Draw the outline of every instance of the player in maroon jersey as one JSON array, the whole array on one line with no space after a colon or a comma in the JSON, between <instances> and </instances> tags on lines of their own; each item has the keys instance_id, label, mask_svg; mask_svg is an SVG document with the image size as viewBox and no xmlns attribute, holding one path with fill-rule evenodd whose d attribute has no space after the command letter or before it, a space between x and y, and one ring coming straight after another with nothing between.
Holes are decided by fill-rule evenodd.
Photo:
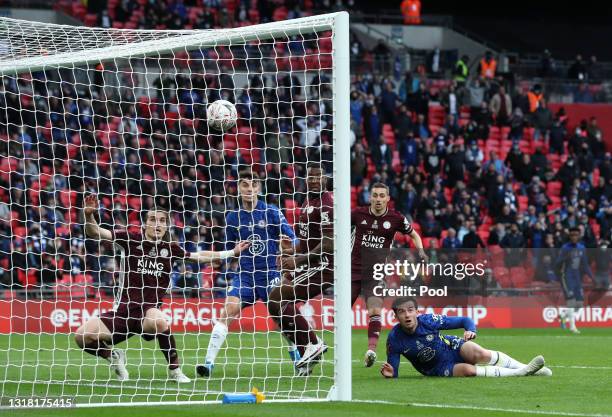
<instances>
[{"instance_id":1,"label":"player in maroon jersey","mask_svg":"<svg viewBox=\"0 0 612 417\"><path fill-rule=\"evenodd\" d=\"M129 374L126 368L126 355L122 349L111 349L108 345L114 345L136 334L140 334L146 340L157 339L161 350L168 362L169 378L179 382L190 382L189 378L184 375L180 368L175 339L171 333L169 325L160 309L163 298L170 286L170 275L174 260L189 260L199 262L209 262L237 255L249 246L249 242L240 242L233 250L219 252L209 251L187 252L178 245L170 241L170 220L168 212L157 208L149 210L146 215L143 231L138 233L130 233L105 229L98 225L94 215L99 205L96 195L88 195L85 199L84 209L85 221L85 233L90 238L109 241L115 244L121 251L121 277L119 281L120 287L112 311L102 314L100 318L91 318L76 331L75 340L78 346L88 353L109 360L112 369L120 380L129 380Z\"/></svg>"},{"instance_id":2,"label":"player in maroon jersey","mask_svg":"<svg viewBox=\"0 0 612 417\"><path fill-rule=\"evenodd\" d=\"M301 359L295 364L299 375L308 375L327 349L325 343L319 339L296 307L296 302L304 302L319 295L333 284L333 194L326 190L326 178L320 164L310 163L307 169L307 197L301 208L296 233L299 242L295 253L283 255L281 259L281 269L288 272L281 284L270 293L268 307L271 317L276 321L284 335L300 349Z\"/></svg>"},{"instance_id":3,"label":"player in maroon jersey","mask_svg":"<svg viewBox=\"0 0 612 417\"><path fill-rule=\"evenodd\" d=\"M381 329L381 311L383 303L383 298L374 295L374 287L381 285L380 281L375 281L372 277L372 267L378 258L383 264L397 232L409 236L418 250L421 258L426 259L427 257L423 249L422 240L404 215L388 207L390 199L389 189L384 183L375 183L371 188L370 206L356 208L351 212L352 235L352 250L351 254L352 270L352 289L351 293L353 305L361 293L365 297L369 317L368 328L368 349L365 356L365 366L370 367L376 362L376 350ZM362 262L365 258L367 265Z\"/></svg>"}]
</instances>

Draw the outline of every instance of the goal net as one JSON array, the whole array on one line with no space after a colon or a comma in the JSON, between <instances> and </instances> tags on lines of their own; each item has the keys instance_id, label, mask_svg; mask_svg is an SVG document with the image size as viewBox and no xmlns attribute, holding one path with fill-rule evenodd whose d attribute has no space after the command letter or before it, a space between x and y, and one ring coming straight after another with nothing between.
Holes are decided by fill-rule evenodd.
<instances>
[{"instance_id":1,"label":"goal net","mask_svg":"<svg viewBox=\"0 0 612 417\"><path fill-rule=\"evenodd\" d=\"M10 398L73 398L77 405L142 404L221 401L223 394L261 390L268 401L350 399L350 343L349 232L348 14L336 13L280 22L218 30L158 31L87 28L0 19L0 261L0 357L4 359L0 376L0 406L7 406ZM310 376L298 376L289 352L292 348L261 300L246 308L231 324L210 377L196 377L195 366L204 362L213 326L222 314L226 297L244 273L243 256L208 263L172 258L169 288L160 309L175 339L181 369L192 382L180 384L168 378L168 364L155 334L143 338L135 329L144 324L140 317L110 349L124 349L129 379L119 381L106 360L83 351L75 341L75 333L83 325L105 313L112 312L126 285L127 254L117 242L123 235L129 248L144 248L128 242L144 230L146 213L155 208L169 212L171 241L188 252L223 251L228 245L227 218L242 207L238 187L239 172L246 166L261 177L259 201L279 208L291 228L296 230L308 195L307 165L319 162L334 194L333 215L334 250L320 255L335 256L333 286L322 288L320 297L296 300L295 307L329 348ZM223 133L208 128L206 106L220 98L235 104L238 116L236 127ZM109 241L85 233L84 200L89 193L98 196L94 217L100 227L117 234ZM274 241L273 223L239 225L254 232L245 256L256 256L274 242L262 241L252 229L263 228ZM275 262L254 271L265 277L275 276ZM308 224L309 233L322 224Z\"/></svg>"}]
</instances>

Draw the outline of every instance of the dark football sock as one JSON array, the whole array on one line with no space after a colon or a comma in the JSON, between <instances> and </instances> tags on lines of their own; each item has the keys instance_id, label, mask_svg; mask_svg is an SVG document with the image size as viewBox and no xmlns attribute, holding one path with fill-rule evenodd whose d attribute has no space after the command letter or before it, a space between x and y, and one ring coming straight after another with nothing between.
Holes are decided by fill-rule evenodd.
<instances>
[{"instance_id":1,"label":"dark football sock","mask_svg":"<svg viewBox=\"0 0 612 417\"><path fill-rule=\"evenodd\" d=\"M96 341L88 343L83 346L83 350L88 353L92 355L100 357L108 360L111 354L111 350L108 346L105 341L94 340Z\"/></svg>"},{"instance_id":2,"label":"dark football sock","mask_svg":"<svg viewBox=\"0 0 612 417\"><path fill-rule=\"evenodd\" d=\"M179 367L179 360L178 353L176 349L176 344L174 336L170 332L168 329L167 331L157 334L158 343L161 350L169 365L169 369L175 369Z\"/></svg>"},{"instance_id":3,"label":"dark football sock","mask_svg":"<svg viewBox=\"0 0 612 417\"><path fill-rule=\"evenodd\" d=\"M282 319L283 332L289 332L294 334L288 337L297 345L301 355L303 355L305 348L308 343L316 344L318 340L314 332L296 307L294 303L289 303L284 307L281 321Z\"/></svg>"}]
</instances>

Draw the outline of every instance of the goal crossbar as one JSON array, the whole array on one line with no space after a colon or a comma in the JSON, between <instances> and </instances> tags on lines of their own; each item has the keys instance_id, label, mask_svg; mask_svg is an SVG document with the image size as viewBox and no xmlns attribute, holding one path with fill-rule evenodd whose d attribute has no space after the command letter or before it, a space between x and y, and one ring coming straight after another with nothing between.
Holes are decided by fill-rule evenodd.
<instances>
[{"instance_id":1,"label":"goal crossbar","mask_svg":"<svg viewBox=\"0 0 612 417\"><path fill-rule=\"evenodd\" d=\"M306 17L280 22L274 22L257 25L226 29L195 30L183 31L166 31L119 29L77 28L67 25L47 24L28 22L7 18L0 18L0 27L10 25L13 32L17 27L26 38L31 34L36 34L43 25L47 29L51 28L65 35L65 43L70 49L64 52L41 54L45 51L49 51L52 45L47 45L39 40L36 44L11 45L11 40L0 37L0 42L7 42L6 48L25 51L25 56L13 54L0 58L0 75L8 75L28 71L32 72L64 65L78 66L98 63L121 58L132 58L145 57L151 54L160 54L214 47L218 45L230 46L247 42L273 39L275 32L287 36L331 30L335 21L342 12ZM108 36L109 31L111 35L108 41L113 43L109 46L89 48L73 37L85 34ZM57 39L51 38L49 42L57 42ZM130 41L131 37L137 41ZM137 40L151 38L147 40Z\"/></svg>"}]
</instances>

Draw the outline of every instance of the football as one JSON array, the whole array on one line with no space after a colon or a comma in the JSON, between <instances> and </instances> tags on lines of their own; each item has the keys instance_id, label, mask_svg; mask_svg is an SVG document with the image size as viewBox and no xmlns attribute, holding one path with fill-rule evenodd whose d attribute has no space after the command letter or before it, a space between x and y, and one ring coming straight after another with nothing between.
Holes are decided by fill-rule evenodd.
<instances>
[{"instance_id":1,"label":"football","mask_svg":"<svg viewBox=\"0 0 612 417\"><path fill-rule=\"evenodd\" d=\"M215 130L224 132L229 130L235 126L237 121L237 112L234 104L226 100L217 100L207 106L207 122L210 128Z\"/></svg>"}]
</instances>

